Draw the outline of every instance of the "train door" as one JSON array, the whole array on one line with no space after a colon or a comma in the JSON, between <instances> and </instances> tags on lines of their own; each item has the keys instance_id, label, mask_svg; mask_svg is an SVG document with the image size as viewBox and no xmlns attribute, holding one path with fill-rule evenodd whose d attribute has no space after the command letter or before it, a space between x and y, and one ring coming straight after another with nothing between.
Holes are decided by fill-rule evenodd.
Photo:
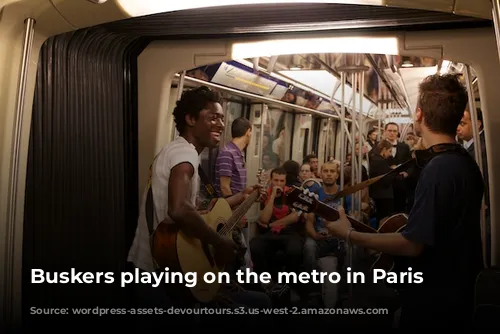
<instances>
[{"instance_id":1,"label":"train door","mask_svg":"<svg viewBox=\"0 0 500 334\"><path fill-rule=\"evenodd\" d=\"M311 141L312 131L311 129L312 125L312 116L307 114L302 114L297 116L297 119L295 123L293 134L292 155L292 159L297 162L302 163L303 159L306 155L311 153L312 145L312 139Z\"/></svg>"},{"instance_id":2,"label":"train door","mask_svg":"<svg viewBox=\"0 0 500 334\"><path fill-rule=\"evenodd\" d=\"M320 163L327 161L329 153L328 152L328 147L327 149L329 137L328 136L328 119L324 118L321 119L317 119L320 124L318 133L317 131L318 139L318 144L317 153L318 159Z\"/></svg>"},{"instance_id":3,"label":"train door","mask_svg":"<svg viewBox=\"0 0 500 334\"><path fill-rule=\"evenodd\" d=\"M336 159L335 151L337 140L336 142L336 137L338 122L334 121L334 119L330 118L329 121L328 125L327 146L327 157L330 156Z\"/></svg>"},{"instance_id":4,"label":"train door","mask_svg":"<svg viewBox=\"0 0 500 334\"><path fill-rule=\"evenodd\" d=\"M274 152L276 161L274 163L276 167L281 165L286 161L290 159L290 152L292 132L293 114L285 112L279 109L268 109L265 113L266 117L265 128L265 135L267 136L269 143L267 150Z\"/></svg>"}]
</instances>

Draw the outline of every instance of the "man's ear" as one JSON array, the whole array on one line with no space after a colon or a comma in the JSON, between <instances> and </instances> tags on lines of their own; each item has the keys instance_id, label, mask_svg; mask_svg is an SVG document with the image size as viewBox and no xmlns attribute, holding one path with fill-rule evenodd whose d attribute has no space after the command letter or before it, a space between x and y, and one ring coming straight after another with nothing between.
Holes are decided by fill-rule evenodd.
<instances>
[{"instance_id":1,"label":"man's ear","mask_svg":"<svg viewBox=\"0 0 500 334\"><path fill-rule=\"evenodd\" d=\"M185 120L188 126L192 126L191 127L195 125L196 121L195 117L191 116L193 115L188 114L185 116Z\"/></svg>"},{"instance_id":2,"label":"man's ear","mask_svg":"<svg viewBox=\"0 0 500 334\"><path fill-rule=\"evenodd\" d=\"M419 122L419 123L421 122L423 117L423 113L420 107L417 107L415 114L415 121Z\"/></svg>"}]
</instances>

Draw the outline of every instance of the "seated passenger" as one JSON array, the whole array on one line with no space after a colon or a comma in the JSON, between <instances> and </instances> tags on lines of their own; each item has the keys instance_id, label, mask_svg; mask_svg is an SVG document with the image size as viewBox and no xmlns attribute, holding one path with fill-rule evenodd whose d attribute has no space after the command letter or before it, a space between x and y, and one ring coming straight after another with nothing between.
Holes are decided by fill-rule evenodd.
<instances>
[{"instance_id":1,"label":"seated passenger","mask_svg":"<svg viewBox=\"0 0 500 334\"><path fill-rule=\"evenodd\" d=\"M332 253L338 256L341 252L342 246L337 239L330 236L324 224L324 219L312 213L307 214L306 231L307 235L304 246L304 265L306 273L315 270L319 271L317 264L318 259ZM333 208L337 208L340 204L340 200L330 200L340 189L337 183L339 175L339 165L330 161L325 163L321 166L320 173L323 183L322 187L318 187L315 192L319 196L318 200Z\"/></svg>"},{"instance_id":2,"label":"seated passenger","mask_svg":"<svg viewBox=\"0 0 500 334\"><path fill-rule=\"evenodd\" d=\"M344 199L344 207L346 211L355 218L361 221L366 224L368 223L370 214L370 200L369 195L368 188L361 189L361 205L362 219L360 219L358 212L359 207L358 206L359 201L358 197L358 193L346 196ZM352 167L349 165L344 167L344 189L348 188L352 186ZM351 201L353 205L351 208Z\"/></svg>"},{"instance_id":3,"label":"seated passenger","mask_svg":"<svg viewBox=\"0 0 500 334\"><path fill-rule=\"evenodd\" d=\"M300 214L294 211L284 203L284 199L282 195L285 190L286 172L283 168L277 168L272 171L271 176L271 186L268 192L268 196L265 203L261 204L261 211L258 224L260 233L251 239L250 246L251 254L255 272L259 273L266 272L273 274L277 271L272 265L275 256L280 250L285 252L286 263L288 271L297 271L302 262L302 257L303 237L298 233L299 229L298 223Z\"/></svg>"},{"instance_id":4,"label":"seated passenger","mask_svg":"<svg viewBox=\"0 0 500 334\"><path fill-rule=\"evenodd\" d=\"M320 186L318 181L315 181L311 179L316 179L313 174L311 168L311 166L307 163L305 163L300 167L299 178L301 185L304 181L309 180L305 185L304 183L304 188L306 188L314 192L314 188L315 189Z\"/></svg>"},{"instance_id":5,"label":"seated passenger","mask_svg":"<svg viewBox=\"0 0 500 334\"><path fill-rule=\"evenodd\" d=\"M308 155L304 158L303 163L305 163L309 164L314 177L315 177L319 178L318 163L319 161L317 156L313 154L309 154L311 155Z\"/></svg>"},{"instance_id":6,"label":"seated passenger","mask_svg":"<svg viewBox=\"0 0 500 334\"><path fill-rule=\"evenodd\" d=\"M301 183L299 177L300 170L300 166L296 161L292 160L289 160L284 163L282 167L285 169L286 173L286 186L289 187L295 186L300 187Z\"/></svg>"}]
</instances>

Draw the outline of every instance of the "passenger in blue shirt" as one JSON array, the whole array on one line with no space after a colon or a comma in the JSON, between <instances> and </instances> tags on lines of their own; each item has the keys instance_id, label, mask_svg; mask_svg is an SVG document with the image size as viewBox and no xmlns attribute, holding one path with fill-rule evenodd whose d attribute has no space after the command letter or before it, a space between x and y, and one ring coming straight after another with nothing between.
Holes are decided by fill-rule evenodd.
<instances>
[{"instance_id":1,"label":"passenger in blue shirt","mask_svg":"<svg viewBox=\"0 0 500 334\"><path fill-rule=\"evenodd\" d=\"M307 237L304 246L304 265L307 272L317 269L316 265L318 258L328 255L330 253L338 253L339 249L339 244L338 239L329 236L326 228L324 219L317 216L313 213L307 214L306 231ZM320 173L323 185L313 188L315 193L319 195L319 200L331 207L336 208L340 207L340 200L329 200L340 190L337 181L339 174L339 165L333 162L326 162L321 166Z\"/></svg>"}]
</instances>

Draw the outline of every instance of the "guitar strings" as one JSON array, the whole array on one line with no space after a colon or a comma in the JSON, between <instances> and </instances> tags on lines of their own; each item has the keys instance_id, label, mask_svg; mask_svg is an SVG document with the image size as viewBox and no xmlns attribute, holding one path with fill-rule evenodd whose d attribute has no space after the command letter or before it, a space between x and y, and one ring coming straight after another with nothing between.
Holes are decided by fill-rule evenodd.
<instances>
[{"instance_id":1,"label":"guitar strings","mask_svg":"<svg viewBox=\"0 0 500 334\"><path fill-rule=\"evenodd\" d=\"M240 205L235 211L233 215L235 221L230 224L224 224L224 226L218 233L221 235L227 235L233 229L236 224L244 215L247 210L243 210L246 208L242 205ZM260 193L256 192L253 194L247 199L250 203L255 201L255 199L249 200L251 198L255 197ZM232 225L231 226L231 227L228 226Z\"/></svg>"},{"instance_id":2,"label":"guitar strings","mask_svg":"<svg viewBox=\"0 0 500 334\"><path fill-rule=\"evenodd\" d=\"M225 223L223 228L218 232L221 235L226 235L234 228L236 224L244 215L244 214L247 210L245 207L246 205L241 204L235 211L233 215L235 217L235 221L230 225L232 225L229 229L229 224ZM262 177L263 169L259 169L257 175L258 180L260 185L263 186L263 181ZM246 201L247 201L248 199L249 203L254 202L256 198L251 201L250 202L249 198L253 198L258 196L260 192L254 192L253 194L249 196Z\"/></svg>"}]
</instances>

